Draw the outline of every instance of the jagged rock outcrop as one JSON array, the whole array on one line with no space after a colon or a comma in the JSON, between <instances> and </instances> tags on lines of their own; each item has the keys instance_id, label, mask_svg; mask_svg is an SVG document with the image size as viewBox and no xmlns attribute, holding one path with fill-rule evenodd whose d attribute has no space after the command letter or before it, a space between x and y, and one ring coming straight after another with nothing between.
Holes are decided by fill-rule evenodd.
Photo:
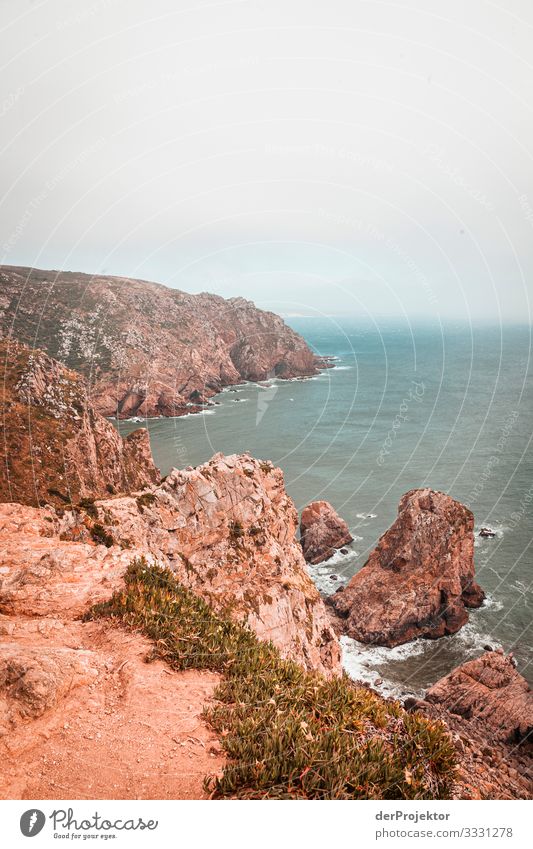
<instances>
[{"instance_id":1,"label":"jagged rock outcrop","mask_svg":"<svg viewBox=\"0 0 533 849\"><path fill-rule=\"evenodd\" d=\"M161 479L151 456L148 432L141 428L123 440L111 423L95 412L88 399L86 386L82 377L41 352L5 339L0 341L0 360L2 364L3 382L0 392L0 413L3 425L2 474L0 478L0 500L35 505L48 503L63 507L85 498L93 498L107 493L139 490Z\"/></svg>"},{"instance_id":2,"label":"jagged rock outcrop","mask_svg":"<svg viewBox=\"0 0 533 849\"><path fill-rule=\"evenodd\" d=\"M486 735L514 745L526 745L533 753L533 693L528 683L517 670L512 657L495 651L487 652L479 658L465 663L432 686L426 695L426 700L441 705L451 713L482 724Z\"/></svg>"},{"instance_id":3,"label":"jagged rock outcrop","mask_svg":"<svg viewBox=\"0 0 533 849\"><path fill-rule=\"evenodd\" d=\"M325 501L318 501L310 504L302 512L300 525L301 543L305 559L308 563L317 564L328 560L334 555L335 551L352 542L353 538L345 521L337 514L332 505Z\"/></svg>"},{"instance_id":4,"label":"jagged rock outcrop","mask_svg":"<svg viewBox=\"0 0 533 849\"><path fill-rule=\"evenodd\" d=\"M340 649L322 600L309 575L296 536L298 516L292 500L287 495L281 470L245 455L225 457L217 454L211 461L195 469L173 470L159 486L148 489L138 497L125 496L99 500L94 503L95 519L102 534L124 547L147 552L160 563L172 569L180 581L219 610L249 624L260 638L272 640L284 656L296 659L307 667L329 675L340 673ZM83 524L64 516L64 535L79 540L87 530Z\"/></svg>"},{"instance_id":5,"label":"jagged rock outcrop","mask_svg":"<svg viewBox=\"0 0 533 849\"><path fill-rule=\"evenodd\" d=\"M160 486L150 488L138 496L120 496L99 500L78 511L26 510L18 505L0 505L0 612L15 613L25 611L36 616L77 606L78 611L106 595L110 595L134 557L143 555L171 568L183 584L231 617L248 623L261 639L270 639L284 655L327 675L340 674L340 648L322 601L306 569L300 547L295 538L297 513L285 490L281 470L248 457L225 457L218 455L199 469L174 470Z\"/></svg>"},{"instance_id":6,"label":"jagged rock outcrop","mask_svg":"<svg viewBox=\"0 0 533 849\"><path fill-rule=\"evenodd\" d=\"M242 298L225 299L205 293L194 295L146 281L7 266L0 266L0 334L42 349L49 355L86 376L95 409L104 416L175 416L193 412L223 387L246 380L261 380L274 376L285 378L311 376L332 363L316 358L303 339L274 314L257 309L254 304Z\"/></svg>"},{"instance_id":7,"label":"jagged rock outcrop","mask_svg":"<svg viewBox=\"0 0 533 849\"><path fill-rule=\"evenodd\" d=\"M405 705L407 709L421 712L429 718L444 721L449 728L456 746L459 766L458 777L458 799L531 799L533 792L533 694L527 682L516 669L512 655L505 656L502 650L487 652L478 658L464 663L431 687L423 699L408 699Z\"/></svg>"},{"instance_id":8,"label":"jagged rock outcrop","mask_svg":"<svg viewBox=\"0 0 533 849\"><path fill-rule=\"evenodd\" d=\"M474 579L474 516L467 508L446 494L427 489L409 491L400 501L397 519L390 529L383 535L365 565L351 580L344 590L339 590L329 600L339 618L338 627L347 635L364 642L393 647L419 637L436 638L457 632L468 620L467 608L480 606L484 598L483 592Z\"/></svg>"}]
</instances>

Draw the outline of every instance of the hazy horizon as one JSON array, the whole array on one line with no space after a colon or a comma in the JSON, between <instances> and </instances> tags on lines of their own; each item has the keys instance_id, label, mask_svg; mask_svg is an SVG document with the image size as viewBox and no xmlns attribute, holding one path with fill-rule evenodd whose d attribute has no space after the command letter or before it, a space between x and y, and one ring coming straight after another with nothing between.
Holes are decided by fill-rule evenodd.
<instances>
[{"instance_id":1,"label":"hazy horizon","mask_svg":"<svg viewBox=\"0 0 533 849\"><path fill-rule=\"evenodd\" d=\"M442 3L437 0L362 0L307 4L303 0L200 3L194 5L166 0L100 0L76 10L68 0L7 0L2 4L0 110L3 133L0 261L4 263L143 278L193 292L210 291L228 297L241 295L281 314L388 316L400 319L531 324L533 204L532 117L533 67L529 60L533 9L525 0L513 0L501 9L487 0Z\"/></svg>"}]
</instances>

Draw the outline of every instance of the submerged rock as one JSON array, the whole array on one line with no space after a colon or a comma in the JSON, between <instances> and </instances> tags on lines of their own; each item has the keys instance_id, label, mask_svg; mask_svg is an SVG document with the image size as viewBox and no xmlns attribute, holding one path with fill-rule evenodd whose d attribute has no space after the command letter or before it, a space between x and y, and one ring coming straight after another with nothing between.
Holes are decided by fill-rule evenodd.
<instances>
[{"instance_id":1,"label":"submerged rock","mask_svg":"<svg viewBox=\"0 0 533 849\"><path fill-rule=\"evenodd\" d=\"M345 521L337 514L332 505L324 501L312 502L302 512L300 528L301 534L301 543L305 559L308 563L317 564L329 560L337 550L352 542L353 538Z\"/></svg>"},{"instance_id":2,"label":"submerged rock","mask_svg":"<svg viewBox=\"0 0 533 849\"><path fill-rule=\"evenodd\" d=\"M351 580L342 593L337 592L329 600L339 618L338 627L345 634L363 642L393 647L419 637L436 638L457 632L468 620L467 608L481 606L485 595L474 579L474 516L467 508L446 494L427 489L409 491L400 501L397 519L390 529L383 535L365 565Z\"/></svg>"}]
</instances>

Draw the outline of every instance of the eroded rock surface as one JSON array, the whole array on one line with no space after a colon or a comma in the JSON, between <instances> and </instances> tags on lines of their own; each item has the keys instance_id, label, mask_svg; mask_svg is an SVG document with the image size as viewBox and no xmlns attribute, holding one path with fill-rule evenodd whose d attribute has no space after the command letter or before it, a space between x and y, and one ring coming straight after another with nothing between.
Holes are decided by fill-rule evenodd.
<instances>
[{"instance_id":1,"label":"eroded rock surface","mask_svg":"<svg viewBox=\"0 0 533 849\"><path fill-rule=\"evenodd\" d=\"M512 658L499 652L487 652L480 657L462 665L440 680L429 690L426 696L427 701L440 704L450 712L476 722L482 722L488 735L510 744L530 746L533 753L533 693L528 683L517 670Z\"/></svg>"},{"instance_id":2,"label":"eroded rock surface","mask_svg":"<svg viewBox=\"0 0 533 849\"><path fill-rule=\"evenodd\" d=\"M176 416L191 412L225 386L245 380L263 380L269 377L288 378L310 376L331 363L316 358L303 339L274 314L257 309L253 303L242 298L225 299L205 293L194 295L141 280L74 273L45 271L11 266L0 266L0 333L44 350L51 356L83 374L90 383L92 404L103 416Z\"/></svg>"},{"instance_id":3,"label":"eroded rock surface","mask_svg":"<svg viewBox=\"0 0 533 849\"><path fill-rule=\"evenodd\" d=\"M432 686L423 700L409 699L406 705L409 709L419 710L427 716L446 722L455 742L459 766L458 799L531 799L533 795L533 694L527 682L516 669L512 656L505 656L502 651L486 653L477 659L466 662Z\"/></svg>"},{"instance_id":4,"label":"eroded rock surface","mask_svg":"<svg viewBox=\"0 0 533 849\"><path fill-rule=\"evenodd\" d=\"M0 413L3 425L2 473L0 477L0 500L35 505L52 504L65 507L84 498L92 498L113 492L135 491L161 479L152 459L148 431L141 429L122 439L115 428L92 408L83 378L40 351L6 340L0 340L0 361L2 365L2 388L0 394Z\"/></svg>"},{"instance_id":5,"label":"eroded rock surface","mask_svg":"<svg viewBox=\"0 0 533 849\"><path fill-rule=\"evenodd\" d=\"M485 595L474 579L474 516L467 508L446 494L427 489L409 491L400 501L397 519L390 529L383 535L365 565L351 580L344 590L338 591L331 597L330 602L339 618L338 626L345 634L363 642L393 647L421 636L433 639L457 632L468 620L467 608L481 606Z\"/></svg>"},{"instance_id":6,"label":"eroded rock surface","mask_svg":"<svg viewBox=\"0 0 533 849\"><path fill-rule=\"evenodd\" d=\"M301 543L305 559L308 563L317 564L328 560L334 555L335 551L352 542L353 538L346 523L328 502L318 501L310 504L303 510L300 523Z\"/></svg>"},{"instance_id":7,"label":"eroded rock surface","mask_svg":"<svg viewBox=\"0 0 533 849\"><path fill-rule=\"evenodd\" d=\"M340 648L322 600L308 573L296 535L298 516L292 500L287 495L281 470L246 455L226 457L220 454L196 469L173 470L161 485L151 488L138 497L109 498L95 502L98 520L106 532L124 546L146 551L161 564L169 566L183 584L201 596L217 609L249 624L261 639L271 639L281 653L327 675L340 673Z\"/></svg>"}]
</instances>

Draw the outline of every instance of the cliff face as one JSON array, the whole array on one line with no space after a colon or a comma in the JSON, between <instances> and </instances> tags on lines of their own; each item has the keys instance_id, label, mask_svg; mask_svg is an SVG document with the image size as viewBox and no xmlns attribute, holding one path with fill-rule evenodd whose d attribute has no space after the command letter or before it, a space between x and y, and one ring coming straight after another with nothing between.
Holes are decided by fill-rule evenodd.
<instances>
[{"instance_id":1,"label":"cliff face","mask_svg":"<svg viewBox=\"0 0 533 849\"><path fill-rule=\"evenodd\" d=\"M518 672L511 656L506 656L501 652L487 652L481 657L463 664L433 686L426 695L427 701L442 705L452 713L481 726L487 736L518 747L522 747L533 754L533 693L527 682Z\"/></svg>"},{"instance_id":2,"label":"cliff face","mask_svg":"<svg viewBox=\"0 0 533 849\"><path fill-rule=\"evenodd\" d=\"M171 568L181 582L230 618L247 623L262 640L271 640L285 656L329 677L341 675L340 648L321 599L307 573L299 544L295 540L297 513L285 491L281 471L249 457L217 457L197 470L173 471L164 482L136 496L117 496L87 503L74 511L30 507L15 503L0 504L0 760L7 768L0 772L0 797L55 797L60 782L71 798L86 795L90 787L101 798L197 798L202 795L202 776L224 765L219 743L202 723L202 712L219 677L193 670L178 674L158 663L143 663L151 648L138 634L127 634L109 622L83 622L79 618L93 605L124 589L124 573L136 557ZM79 769L85 758L89 767Z\"/></svg>"},{"instance_id":3,"label":"cliff face","mask_svg":"<svg viewBox=\"0 0 533 849\"><path fill-rule=\"evenodd\" d=\"M123 440L109 422L95 412L88 399L84 380L80 375L67 369L39 350L32 351L23 345L0 339L0 358L3 380L0 396L0 412L3 424L3 473L0 479L0 500L33 505L48 503L62 506L115 491L135 491L159 480L159 474L152 460L147 430L139 430Z\"/></svg>"},{"instance_id":4,"label":"cliff face","mask_svg":"<svg viewBox=\"0 0 533 849\"><path fill-rule=\"evenodd\" d=\"M340 673L340 649L321 598L308 574L300 547L295 538L298 518L295 507L285 491L282 471L248 456L215 456L211 461L195 469L173 471L160 486L150 488L138 497L118 497L95 501L95 518L103 533L123 547L148 553L149 557L170 568L182 584L205 599L217 610L237 620L247 622L261 639L272 640L284 657L293 658L310 669L317 669L327 675ZM82 539L88 530L76 516L72 516L62 535L74 539Z\"/></svg>"},{"instance_id":5,"label":"cliff face","mask_svg":"<svg viewBox=\"0 0 533 849\"><path fill-rule=\"evenodd\" d=\"M36 615L56 614L75 607L76 614L115 590L131 560L143 556L173 570L180 582L233 619L247 622L260 638L272 641L285 657L293 658L309 669L316 669L329 676L341 673L340 648L321 599L308 573L295 535L298 514L284 489L282 471L247 457L225 457L219 455L200 468L187 471L174 470L161 485L146 490L139 496L116 496L90 503L86 509L66 511L33 510L9 503L0 507L0 612Z\"/></svg>"},{"instance_id":6,"label":"cliff face","mask_svg":"<svg viewBox=\"0 0 533 849\"><path fill-rule=\"evenodd\" d=\"M274 375L283 378L311 376L326 364L314 356L302 338L273 313L261 311L243 298L224 299L210 294L191 295L157 284L138 280L0 266L0 333L36 347L87 377L94 409L106 416L173 416L191 412L225 386L245 380L261 380Z\"/></svg>"},{"instance_id":7,"label":"cliff face","mask_svg":"<svg viewBox=\"0 0 533 849\"><path fill-rule=\"evenodd\" d=\"M338 590L329 601L342 620L339 626L347 635L364 642L372 642L380 645L395 646L419 637L436 638L457 632L468 620L467 607L480 607L484 598L483 592L474 580L474 516L468 509L444 493L424 489L409 492L401 498L396 521L380 540L364 566L351 580L344 590Z\"/></svg>"}]
</instances>

